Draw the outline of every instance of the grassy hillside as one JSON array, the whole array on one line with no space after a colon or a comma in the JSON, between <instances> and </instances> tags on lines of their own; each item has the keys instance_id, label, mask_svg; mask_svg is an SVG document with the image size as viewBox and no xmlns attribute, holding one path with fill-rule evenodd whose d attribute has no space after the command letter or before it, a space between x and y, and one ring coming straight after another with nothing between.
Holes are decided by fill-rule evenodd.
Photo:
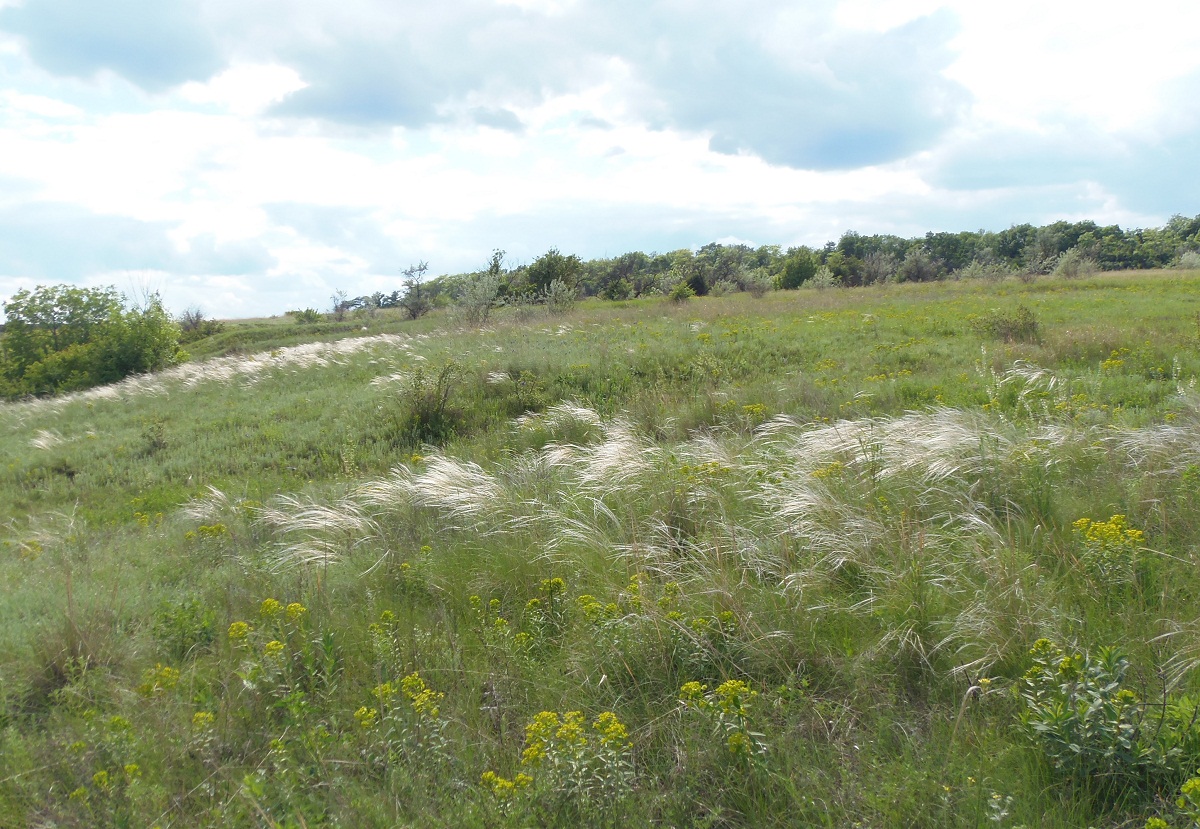
<instances>
[{"instance_id":1,"label":"grassy hillside","mask_svg":"<svg viewBox=\"0 0 1200 829\"><path fill-rule=\"evenodd\" d=\"M1031 282L915 284L666 302L586 303L566 316L501 317L483 331L434 315L410 324L382 317L315 334L280 320L234 326L188 350L218 357L67 397L0 406L0 826L593 826L1142 826L1151 816L1189 827L1200 807L1174 802L1200 764L1194 661L1200 657L1200 396L1200 273L1190 271Z\"/></svg>"}]
</instances>

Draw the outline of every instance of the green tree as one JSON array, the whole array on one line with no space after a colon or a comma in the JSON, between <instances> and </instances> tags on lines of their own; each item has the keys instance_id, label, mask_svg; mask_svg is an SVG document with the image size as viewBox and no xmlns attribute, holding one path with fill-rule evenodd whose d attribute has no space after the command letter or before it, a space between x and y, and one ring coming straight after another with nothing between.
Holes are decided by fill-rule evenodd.
<instances>
[{"instance_id":1,"label":"green tree","mask_svg":"<svg viewBox=\"0 0 1200 829\"><path fill-rule=\"evenodd\" d=\"M6 317L2 364L6 395L45 394L72 391L119 380L130 375L157 370L186 357L179 349L179 328L155 293L148 296L142 306L126 305L126 301L112 287L95 289L58 285L19 291L3 305Z\"/></svg>"},{"instance_id":2,"label":"green tree","mask_svg":"<svg viewBox=\"0 0 1200 829\"><path fill-rule=\"evenodd\" d=\"M63 285L39 286L32 291L23 288L3 304L6 320L4 341L7 371L10 377L20 377L33 365L53 354L90 341L95 331L106 324L121 307L120 297L113 288L92 289Z\"/></svg>"},{"instance_id":3,"label":"green tree","mask_svg":"<svg viewBox=\"0 0 1200 829\"><path fill-rule=\"evenodd\" d=\"M791 248L785 257L779 279L780 288L791 289L797 288L815 275L820 263L816 254L807 247Z\"/></svg>"},{"instance_id":4,"label":"green tree","mask_svg":"<svg viewBox=\"0 0 1200 829\"><path fill-rule=\"evenodd\" d=\"M544 294L552 283L557 280L573 288L577 285L584 263L574 254L565 256L555 248L551 249L529 265L526 271L527 286L530 291L540 295Z\"/></svg>"},{"instance_id":5,"label":"green tree","mask_svg":"<svg viewBox=\"0 0 1200 829\"><path fill-rule=\"evenodd\" d=\"M411 265L402 272L405 276L404 285L404 296L398 303L406 312L410 319L416 319L428 312L432 306L432 301L427 292L423 292L422 288L428 267L428 262L422 261L415 265Z\"/></svg>"}]
</instances>

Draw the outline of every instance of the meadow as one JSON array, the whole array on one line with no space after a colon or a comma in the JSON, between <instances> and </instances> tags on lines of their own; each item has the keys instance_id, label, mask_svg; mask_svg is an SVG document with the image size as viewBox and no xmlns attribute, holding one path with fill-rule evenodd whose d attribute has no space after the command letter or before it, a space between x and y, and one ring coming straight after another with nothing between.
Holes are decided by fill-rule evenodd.
<instances>
[{"instance_id":1,"label":"meadow","mask_svg":"<svg viewBox=\"0 0 1200 829\"><path fill-rule=\"evenodd\" d=\"M188 346L195 359L169 370L66 396L0 405L0 826L475 826L1180 827L1200 825L1200 560L1200 271L1155 271L1063 279L940 282L698 298L583 302L568 314L505 308L480 329L440 311L410 322L382 313L316 329L278 320L241 324Z\"/></svg>"}]
</instances>

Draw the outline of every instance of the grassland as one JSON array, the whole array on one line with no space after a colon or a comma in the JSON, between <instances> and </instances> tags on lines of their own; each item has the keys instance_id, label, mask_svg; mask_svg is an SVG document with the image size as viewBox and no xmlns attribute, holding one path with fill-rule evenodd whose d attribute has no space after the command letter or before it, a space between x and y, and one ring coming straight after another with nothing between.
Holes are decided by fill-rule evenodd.
<instances>
[{"instance_id":1,"label":"grassland","mask_svg":"<svg viewBox=\"0 0 1200 829\"><path fill-rule=\"evenodd\" d=\"M1178 792L1200 768L1194 662L1200 658L1200 395L1200 272L1108 274L1087 280L899 285L666 302L584 303L567 316L504 316L478 331L438 313L412 323L380 316L313 333L279 320L236 326L188 348L206 360L69 397L0 405L0 826L991 826L1142 826L1151 817L1190 827L1198 814Z\"/></svg>"}]
</instances>

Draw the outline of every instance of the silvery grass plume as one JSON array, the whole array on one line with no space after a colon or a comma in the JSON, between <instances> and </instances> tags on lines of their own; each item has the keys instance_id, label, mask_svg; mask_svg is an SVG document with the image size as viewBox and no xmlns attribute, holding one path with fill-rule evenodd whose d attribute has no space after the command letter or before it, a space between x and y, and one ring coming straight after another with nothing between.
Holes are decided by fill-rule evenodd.
<instances>
[{"instance_id":1,"label":"silvery grass plume","mask_svg":"<svg viewBox=\"0 0 1200 829\"><path fill-rule=\"evenodd\" d=\"M580 487L596 492L615 492L621 490L627 483L652 469L662 454L661 450L636 434L628 422L621 420L601 422L602 437L597 442L585 445L551 444L542 451L542 461L549 468L565 468Z\"/></svg>"},{"instance_id":2,"label":"silvery grass plume","mask_svg":"<svg viewBox=\"0 0 1200 829\"><path fill-rule=\"evenodd\" d=\"M630 535L637 536L637 520L619 515L598 497L582 495L571 498L548 499L529 504L528 521L540 526L546 539L539 557L554 563L570 562L572 554L582 550L608 557L630 542ZM521 519L514 519L511 529L517 531Z\"/></svg>"},{"instance_id":3,"label":"silvery grass plume","mask_svg":"<svg viewBox=\"0 0 1200 829\"><path fill-rule=\"evenodd\" d=\"M46 450L62 444L65 440L60 433L54 430L39 429L29 441L29 445L35 449Z\"/></svg>"},{"instance_id":4,"label":"silvery grass plume","mask_svg":"<svg viewBox=\"0 0 1200 829\"><path fill-rule=\"evenodd\" d=\"M1167 630L1150 642L1169 642L1176 650L1163 666L1168 690L1176 690L1200 665L1200 620L1190 620L1184 621L1168 620L1163 623Z\"/></svg>"},{"instance_id":5,"label":"silvery grass plume","mask_svg":"<svg viewBox=\"0 0 1200 829\"><path fill-rule=\"evenodd\" d=\"M131 376L116 383L54 397L8 403L0 401L0 411L21 410L40 416L55 414L71 403L81 401L116 400L167 394L171 383L190 389L202 383L213 382L227 383L240 379L253 383L265 372L273 370L292 370L342 363L345 358L361 352L378 349L408 349L412 338L396 334L380 334L366 337L348 338L331 342L312 342L247 356L220 357L194 363L185 363L150 374Z\"/></svg>"},{"instance_id":6,"label":"silvery grass plume","mask_svg":"<svg viewBox=\"0 0 1200 829\"><path fill-rule=\"evenodd\" d=\"M423 470L416 471L400 466L393 469L389 476L361 487L354 497L363 504L389 511L410 505L431 509L450 522L452 528L460 530L493 531L507 519L512 500L498 477L485 471L478 464L457 460L440 454L432 453L426 457Z\"/></svg>"},{"instance_id":7,"label":"silvery grass plume","mask_svg":"<svg viewBox=\"0 0 1200 829\"><path fill-rule=\"evenodd\" d=\"M379 536L380 528L374 519L364 513L362 507L349 497L330 504L322 503L292 495L279 495L258 510L258 522L273 528L283 536L303 535L298 541L281 544L277 552L277 567L281 569L318 563L327 564L338 562L360 544Z\"/></svg>"},{"instance_id":8,"label":"silvery grass plume","mask_svg":"<svg viewBox=\"0 0 1200 829\"><path fill-rule=\"evenodd\" d=\"M65 540L69 542L79 539L80 535L77 517L74 508L69 512L53 512L41 514L31 517L25 529L18 529L16 521L12 520L6 525L8 532L12 537L19 556L32 560L59 548Z\"/></svg>"},{"instance_id":9,"label":"silvery grass plume","mask_svg":"<svg viewBox=\"0 0 1200 829\"><path fill-rule=\"evenodd\" d=\"M546 429L552 433L570 425L580 425L592 427L601 427L602 419L598 413L591 409L574 402L567 401L550 406L544 413L522 415L515 420L515 426L525 429L540 427ZM501 373L500 383L512 378L506 373ZM489 382L492 382L492 375L489 375Z\"/></svg>"},{"instance_id":10,"label":"silvery grass plume","mask_svg":"<svg viewBox=\"0 0 1200 829\"><path fill-rule=\"evenodd\" d=\"M1059 402L1066 399L1069 393L1069 384L1053 372L1023 360L1017 360L1003 375L996 379L994 385L988 389L990 397L995 398L1001 387L1009 386L1018 388L1017 401L1031 416L1048 415L1048 401Z\"/></svg>"},{"instance_id":11,"label":"silvery grass plume","mask_svg":"<svg viewBox=\"0 0 1200 829\"><path fill-rule=\"evenodd\" d=\"M180 509L180 513L183 517L196 522L208 522L228 513L233 506L227 494L214 486L208 485L207 494L193 498L184 504Z\"/></svg>"},{"instance_id":12,"label":"silvery grass plume","mask_svg":"<svg viewBox=\"0 0 1200 829\"><path fill-rule=\"evenodd\" d=\"M951 623L944 644L953 651L957 663L953 673L969 676L984 675L1000 663L1023 656L1030 643L1043 636L1055 636L1051 632L1060 627L1061 617L1052 588L1045 581L1039 568L1023 550L1004 545L988 545L976 543L972 545L970 557L965 566L963 584L969 592Z\"/></svg>"},{"instance_id":13,"label":"silvery grass plume","mask_svg":"<svg viewBox=\"0 0 1200 829\"><path fill-rule=\"evenodd\" d=\"M1162 424L1120 432L1108 438L1128 465L1140 471L1179 474L1190 466L1200 464L1200 425L1193 423L1179 424Z\"/></svg>"}]
</instances>

